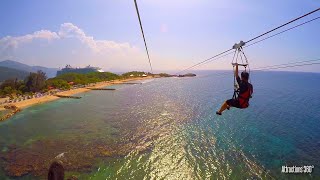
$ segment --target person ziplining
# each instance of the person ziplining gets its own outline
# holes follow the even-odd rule
[[[248,67],[250,73],[249,65],[248,61],[244,53],[242,47],[246,44],[242,41],[240,41],[240,43],[234,45],[232,49],[235,49],[235,53],[233,58],[232,63],[234,70],[234,93],[232,99],[230,99],[224,102],[219,111],[216,112],[217,115],[222,115],[222,112],[227,109],[229,110],[231,106],[232,107],[243,109],[249,107],[249,101],[251,97],[252,99],[253,87],[252,85],[249,81],[249,74],[247,71],[247,67]],[[241,79],[239,76],[239,66],[243,66],[245,69],[241,74]],[[242,64],[238,64],[238,56],[240,55],[242,62]],[[246,63],[244,64],[243,62],[242,55],[244,56]],[[235,63],[234,61],[235,58]]]

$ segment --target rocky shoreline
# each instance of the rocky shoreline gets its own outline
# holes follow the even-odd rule
[[[8,119],[17,113],[21,111],[21,109],[14,105],[6,105],[5,104],[4,109],[9,110],[9,113],[5,113],[4,115],[0,116],[0,121],[4,121],[4,120]]]

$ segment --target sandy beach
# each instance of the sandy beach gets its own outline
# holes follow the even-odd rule
[[[122,80],[118,80],[103,82],[96,83],[95,85],[86,87],[87,88],[81,88],[73,89],[66,91],[57,93],[57,95],[70,96],[76,94],[85,92],[90,91],[90,88],[101,88],[109,85],[116,84],[120,84],[124,82],[140,80],[154,78],[150,76],[147,77],[142,77],[130,78]],[[17,108],[22,109],[29,107],[33,105],[40,104],[52,101],[59,99],[59,97],[52,95],[47,95],[42,97],[30,99],[14,103],[10,103],[10,105],[15,105]],[[3,110],[5,110],[3,105],[0,106],[0,111]]]

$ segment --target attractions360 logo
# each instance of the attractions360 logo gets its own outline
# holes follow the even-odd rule
[[[312,173],[314,166],[312,165],[310,166],[282,166],[282,168],[281,172],[284,173]]]

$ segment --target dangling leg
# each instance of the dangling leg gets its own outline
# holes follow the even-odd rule
[[[219,111],[216,112],[217,115],[222,115],[222,112],[228,108],[230,108],[230,107],[227,103],[227,101],[225,101],[221,107]]]
[[[62,163],[58,161],[54,161],[50,166],[48,174],[47,179],[51,180],[52,179],[64,179],[64,169]]]

